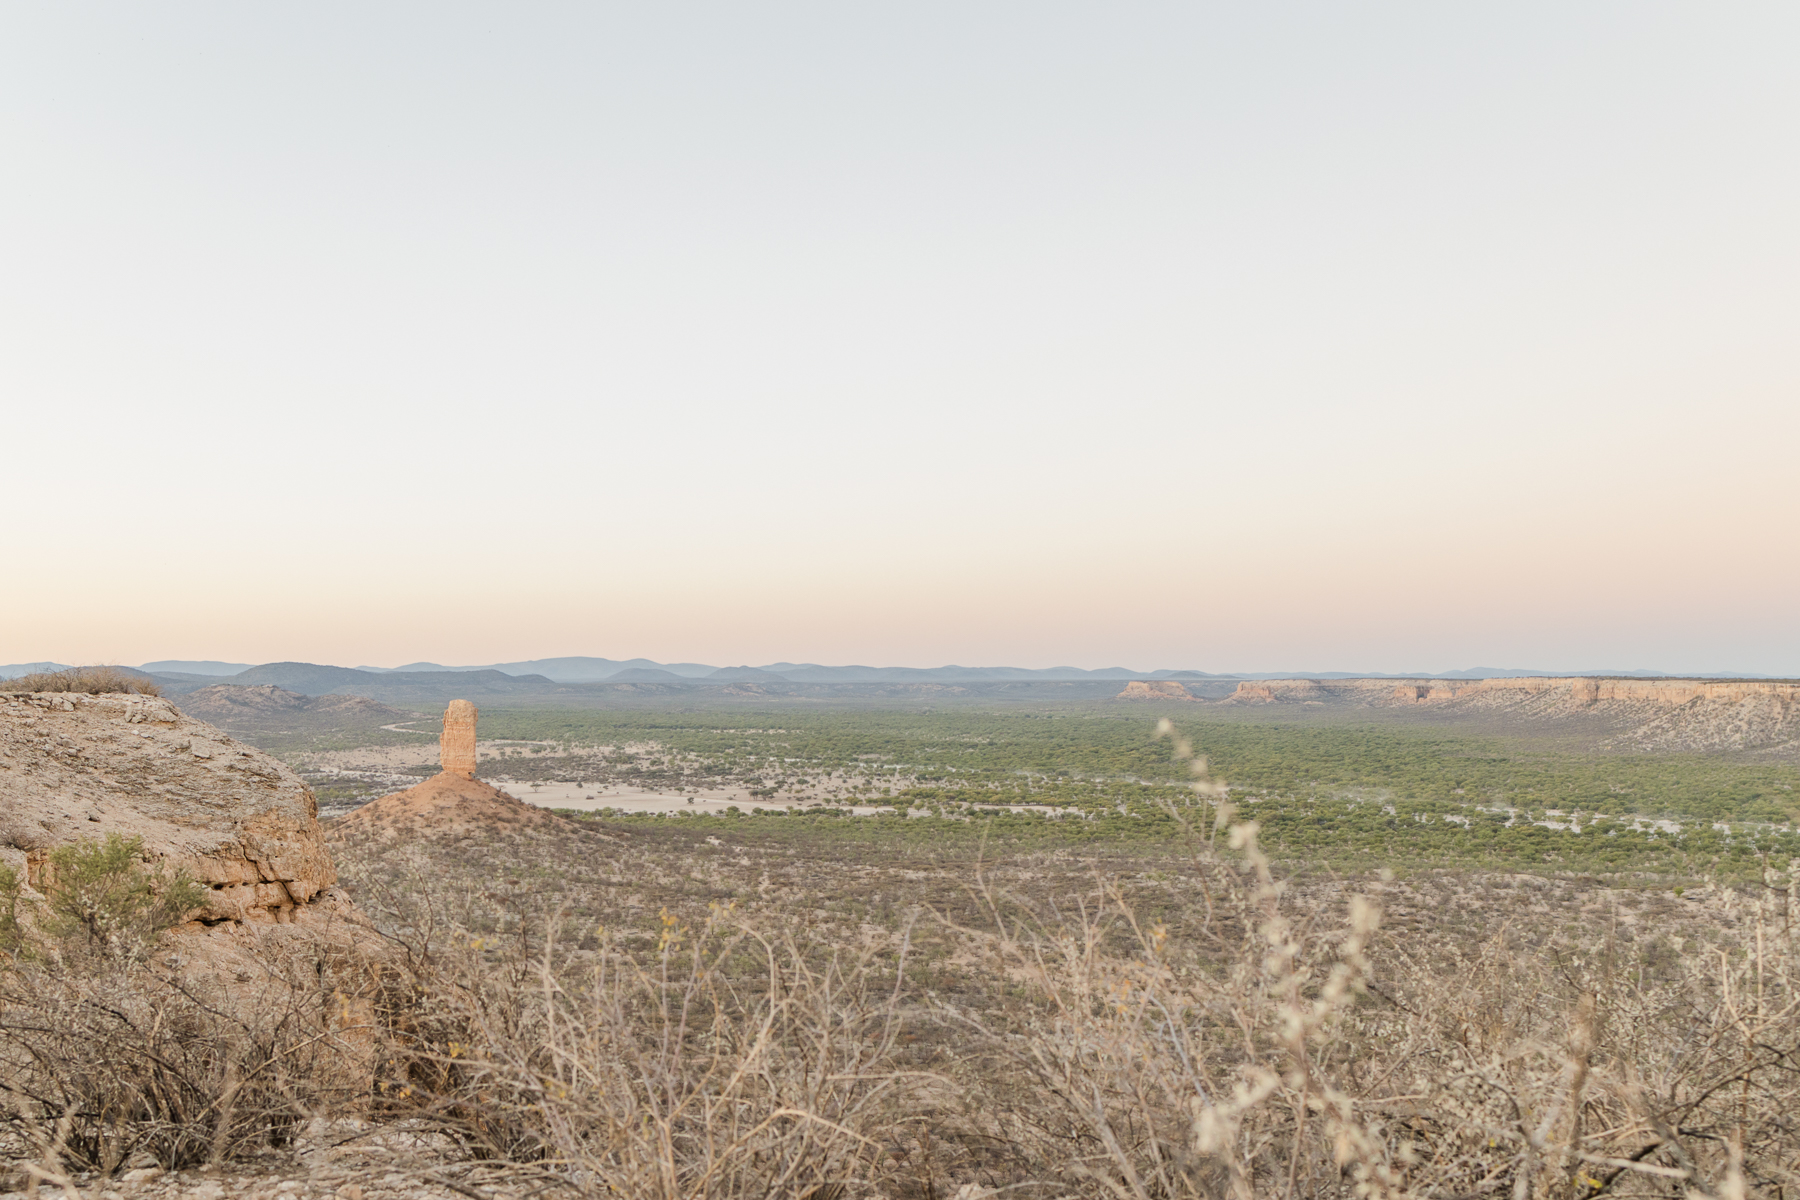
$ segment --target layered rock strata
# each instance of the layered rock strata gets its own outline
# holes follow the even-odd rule
[[[1704,700],[1733,703],[1764,698],[1790,704],[1800,699],[1800,682],[1756,680],[1714,680],[1577,677],[1524,677],[1475,680],[1303,679],[1242,681],[1231,699],[1240,702],[1275,702],[1322,699],[1340,699],[1371,703],[1404,703],[1437,702],[1486,696],[1506,699],[1560,692],[1578,703],[1591,704],[1603,701],[1626,701],[1678,705]]]
[[[352,1106],[372,1087],[376,1058],[375,1000],[389,952],[337,883],[309,788],[283,764],[152,696],[0,692],[0,861],[24,875],[28,908],[42,904],[56,847],[115,834],[140,838],[149,867],[163,876],[181,868],[206,887],[204,902],[158,946],[154,971],[173,971],[183,991],[228,1014],[248,1036],[274,1036],[268,1031],[292,1018],[291,1032],[326,1055],[313,1082]]]
[[[279,761],[183,714],[166,700],[149,696],[63,693],[0,693],[0,860],[19,869],[33,889],[42,888],[50,853],[55,847],[112,833],[140,837],[150,861],[166,870],[184,869],[207,888],[207,902],[192,916],[196,922],[288,923],[332,888],[337,878],[318,824],[315,799],[305,784]]]
[[[1660,752],[1748,752],[1800,761],[1800,681],[1659,679],[1603,677],[1525,677],[1478,680],[1307,679],[1244,681],[1224,703],[1255,705],[1306,703],[1421,710],[1538,723],[1559,723],[1603,739],[1601,744],[1612,748]]]

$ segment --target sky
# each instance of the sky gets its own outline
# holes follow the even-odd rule
[[[576,654],[692,661],[1405,671],[1483,666],[1800,674],[1800,71],[1800,7],[1778,3],[1383,3],[433,4],[19,3],[0,19],[0,661],[484,662]]]

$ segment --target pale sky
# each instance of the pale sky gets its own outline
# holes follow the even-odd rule
[[[1800,672],[1800,7],[1787,3],[1017,4],[6,4],[0,14],[0,662],[215,659],[472,663],[571,654],[701,661],[1405,671],[1484,666]]]

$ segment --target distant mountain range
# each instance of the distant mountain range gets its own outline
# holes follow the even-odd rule
[[[1667,671],[1644,669],[1554,670],[1480,667],[1446,672],[1313,672],[1303,671],[1232,673],[1163,669],[1142,672],[1120,667],[1089,669],[1066,666],[1038,669],[1007,667],[964,667],[953,665],[935,668],[840,666],[785,662],[754,666],[720,667],[695,663],[660,663],[646,659],[615,660],[593,657],[566,657],[472,666],[447,666],[423,661],[394,668],[363,666],[356,669],[373,673],[457,672],[494,670],[515,676],[538,675],[560,683],[680,679],[719,682],[870,682],[1084,681],[1089,680],[1352,678],[1457,679],[1582,676],[1668,678]],[[1767,678],[1759,675],[1724,672],[1706,674],[1706,678]],[[143,669],[154,671],[158,664],[146,664]]]
[[[1322,672],[1295,671],[1218,674],[1195,670],[1134,671],[1123,667],[1085,669],[1069,666],[1042,668],[944,666],[935,668],[840,666],[788,662],[722,667],[696,663],[661,663],[641,658],[562,657],[475,666],[448,666],[423,661],[394,668],[367,666],[352,668],[303,663],[242,664],[208,660],[159,660],[136,667],[179,690],[212,683],[269,684],[314,695],[329,693],[396,696],[415,690],[423,700],[452,685],[473,695],[552,691],[560,685],[599,683],[726,684],[963,684],[1017,682],[1098,682],[1142,680],[1218,680],[1394,678],[1464,680],[1542,676],[1665,677],[1667,672],[1641,669],[1557,670],[1478,668],[1438,673]],[[0,679],[67,668],[67,664],[43,662],[0,666]],[[1695,677],[1756,679],[1769,676],[1721,672]]]

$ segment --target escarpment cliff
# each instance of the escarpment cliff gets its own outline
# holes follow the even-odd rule
[[[1244,681],[1229,699],[1239,703],[1272,703],[1329,699],[1376,705],[1404,704],[1485,698],[1504,702],[1543,695],[1554,695],[1582,705],[1612,700],[1680,705],[1702,700],[1730,703],[1766,699],[1790,704],[1800,699],[1800,681],[1607,678],[1601,677],[1521,677],[1474,680],[1308,679]]]
[[[163,698],[123,694],[0,693],[0,861],[16,868],[33,889],[41,889],[52,849],[111,833],[140,838],[151,863],[166,871],[184,869],[207,888],[206,903],[191,916],[195,922],[291,924],[330,892],[337,879],[318,824],[315,800],[303,782],[280,762],[181,712]]]
[[[1181,683],[1174,681],[1130,681],[1115,698],[1121,700],[1172,700],[1186,702],[1194,701],[1196,697]]]
[[[1240,705],[1318,704],[1500,717],[1538,723],[1564,721],[1599,735],[1611,748],[1653,751],[1750,751],[1782,757],[1800,757],[1800,681],[1661,679],[1589,677],[1524,677],[1477,680],[1311,679],[1245,681],[1222,703]]]

